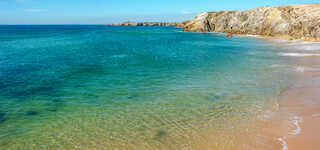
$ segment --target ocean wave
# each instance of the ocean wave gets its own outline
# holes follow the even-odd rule
[[[312,44],[308,45],[301,45],[293,46],[293,48],[300,50],[313,51],[320,50],[320,44]]]
[[[297,116],[295,116],[291,118],[290,121],[291,122],[293,126],[293,131],[292,129],[288,136],[284,136],[280,138],[278,138],[278,139],[282,145],[283,149],[282,147],[282,150],[287,150],[289,149],[288,144],[286,140],[289,138],[291,137],[289,136],[295,136],[301,133],[302,129],[300,126],[301,121],[302,123],[302,118]]]
[[[233,35],[236,37],[246,37],[259,38],[265,38],[260,35],[243,34],[239,34],[237,35]]]
[[[296,72],[303,72],[301,73],[305,72],[305,67],[297,67],[296,70]]]
[[[320,69],[320,67],[307,67],[300,66],[296,67],[296,72],[302,72],[302,73],[306,71],[319,71]]]
[[[276,38],[277,39],[271,39],[271,41],[273,41],[277,43],[281,43],[281,45],[282,45],[289,48],[296,50],[309,51],[319,51],[320,49],[320,42],[303,41],[295,40],[280,39]]]
[[[302,130],[299,124],[302,122],[302,118],[301,118],[297,116],[295,116],[295,118],[294,116],[292,120],[294,127],[295,125],[294,130],[293,129],[291,135],[296,135],[300,134]]]
[[[320,54],[316,54],[312,53],[314,54],[308,53],[279,53],[280,56],[285,56],[300,57],[315,56],[320,56]]]

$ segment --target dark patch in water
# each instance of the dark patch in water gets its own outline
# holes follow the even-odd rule
[[[139,96],[137,95],[131,95],[127,97],[128,99],[133,100],[131,99],[135,99]]]
[[[19,90],[11,90],[10,92],[12,96],[19,97],[27,97],[35,95],[50,95],[54,93],[55,88],[51,87],[47,87],[48,86],[44,87],[40,87],[32,88],[27,88]]]
[[[1,68],[0,79],[0,89],[2,89],[26,84],[26,81],[32,79],[31,73],[37,71],[38,71],[42,68],[40,67],[42,66],[33,64],[34,65],[14,65],[6,66],[5,68]]]
[[[21,85],[24,83],[22,82],[20,82],[15,79],[10,79],[8,80],[0,80],[0,88],[1,90],[4,89],[14,86]],[[0,75],[0,79],[4,79],[1,77]]]
[[[63,101],[59,99],[55,99],[51,101],[56,105],[63,105]]]
[[[156,140],[157,139],[160,139],[166,136],[167,136],[167,132],[164,130],[158,130],[155,135]]]
[[[15,76],[19,76],[29,73],[33,72],[38,71],[42,68],[40,67],[42,66],[34,64],[30,65],[25,65],[26,64],[22,65],[18,65],[14,66],[11,68],[5,71],[8,73],[6,74],[12,77]]]
[[[26,114],[26,116],[34,116],[39,114],[39,112],[35,111],[28,111]]]
[[[224,97],[225,96],[214,94],[209,94],[206,99],[210,101],[218,101],[223,99]]]
[[[6,121],[8,119],[6,115],[8,114],[1,112],[0,113],[0,123],[2,123]]]
[[[53,105],[48,108],[45,110],[52,112],[56,112],[62,107],[65,105],[63,101],[59,99],[55,99],[50,103],[49,104],[49,105]]]
[[[222,94],[210,94],[205,98],[209,101],[215,102],[218,101],[235,100],[239,100],[245,98],[243,95],[235,94],[231,94],[226,93]]]
[[[64,78],[74,78],[74,77],[86,75],[91,74],[99,75],[100,73],[100,75],[105,73],[105,72],[102,66],[100,65],[93,64],[89,65],[91,64],[85,64],[87,65],[82,65],[78,68],[72,71],[71,71],[64,75]]]

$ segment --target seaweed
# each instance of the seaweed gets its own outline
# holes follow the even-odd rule
[[[127,97],[129,100],[135,99],[139,96],[135,94],[133,95],[131,95]]]
[[[29,116],[34,116],[39,114],[39,112],[37,111],[29,111],[24,115]]]
[[[0,112],[0,123],[2,123],[6,121],[7,121],[8,118],[6,113],[2,112]]]
[[[160,139],[165,137],[166,135],[167,137],[167,132],[164,130],[158,130],[155,135],[155,139]]]

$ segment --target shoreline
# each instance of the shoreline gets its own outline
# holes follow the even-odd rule
[[[319,148],[320,144],[318,141],[320,138],[320,118],[315,116],[317,116],[320,114],[320,100],[318,99],[320,96],[320,87],[317,85],[320,85],[320,70],[317,69],[320,64],[320,61],[316,57],[320,55],[315,56],[307,57],[299,57],[297,65],[302,67],[296,71],[300,74],[299,80],[292,88],[283,93],[280,98],[280,110],[286,110],[290,112],[288,113],[294,114],[300,118],[296,125],[296,129],[300,131],[294,136],[287,139],[288,150],[299,150],[304,149],[315,150]],[[319,54],[319,52],[316,53]]]
[[[291,40],[281,37],[274,37],[258,35],[238,34],[234,34],[235,38],[240,37],[259,38],[263,39],[282,50],[278,54],[279,56],[288,58],[293,62],[286,66],[282,66],[284,71],[288,71],[293,73],[296,79],[290,87],[278,95],[278,110],[272,114],[270,119],[260,121],[256,124],[262,129],[265,136],[274,137],[275,139],[268,144],[272,145],[275,149],[284,150],[302,150],[306,149],[311,150],[318,150],[320,147],[320,142],[318,142],[320,138],[320,42],[316,41],[298,40]],[[223,32],[209,32],[211,33],[228,34]]]
[[[319,149],[320,145],[318,141],[320,138],[320,87],[320,46],[320,42],[309,42],[297,40],[293,41],[274,38],[266,38],[271,42],[278,45],[282,48],[288,51],[279,55],[286,57],[291,57],[294,62],[292,66],[294,69],[290,71],[296,72],[297,80],[291,87],[279,95],[279,109],[275,116],[271,119],[270,126],[271,134],[278,137],[278,141],[282,146],[282,150],[303,150],[301,149],[315,150]]]

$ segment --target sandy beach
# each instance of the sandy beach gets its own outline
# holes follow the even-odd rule
[[[282,42],[277,41],[276,44],[278,44],[282,47],[288,50],[288,53],[284,53],[278,54],[287,57],[292,57],[294,63],[289,68],[297,72],[297,80],[294,85],[280,95],[279,100],[279,110],[275,115],[272,120],[266,124],[269,128],[268,133],[278,138],[279,143],[283,150],[318,150],[320,147],[320,98],[320,61],[319,57],[320,53],[320,43],[311,42],[279,40]]]

